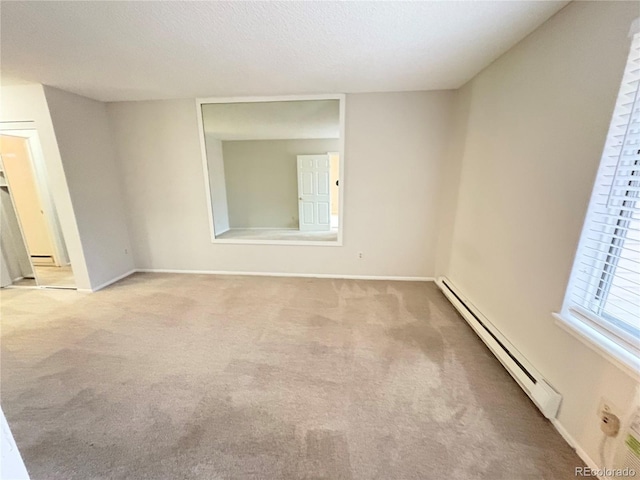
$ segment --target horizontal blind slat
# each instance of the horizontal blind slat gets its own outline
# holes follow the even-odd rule
[[[628,294],[628,298],[633,299],[634,305],[638,305],[640,308],[640,291],[631,291],[622,287],[616,287],[619,289],[627,293]],[[585,279],[580,278],[576,279],[591,288],[596,288],[589,282]],[[589,289],[588,289],[584,291],[589,291]]]
[[[627,309],[620,307],[618,307],[619,309],[628,314],[631,315],[638,314]],[[622,322],[627,324],[628,325],[632,326],[636,325],[632,322],[621,320]],[[574,299],[579,300],[580,296],[574,293]],[[588,308],[588,306],[577,302],[577,304]],[[575,287],[576,289],[581,290],[581,288],[579,287]],[[606,309],[601,307],[602,311]],[[598,303],[594,301],[590,303]]]

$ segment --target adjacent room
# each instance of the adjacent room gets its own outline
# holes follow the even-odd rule
[[[0,480],[175,479],[345,479],[558,480],[588,477],[609,480],[640,476],[640,7],[634,1],[500,1],[312,2],[13,1],[0,4],[0,33]]]
[[[268,97],[256,101],[199,100],[202,137],[204,146],[211,204],[212,241],[251,242],[283,242],[292,241],[337,243],[339,230],[339,197],[340,161],[342,146],[340,133],[343,129],[344,96],[278,100]]]
[[[16,125],[3,125],[6,129],[0,132],[0,191],[2,206],[2,226],[3,234],[0,238],[3,251],[10,252],[3,258],[2,269],[2,287],[10,285],[35,286],[45,286],[63,288],[75,288],[73,274],[57,214],[52,199],[37,133],[35,126],[26,122],[21,122]]]

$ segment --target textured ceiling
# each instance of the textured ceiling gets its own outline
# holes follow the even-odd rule
[[[215,103],[202,105],[203,121],[205,132],[220,140],[250,140],[339,138],[340,129],[338,100],[307,100],[303,101],[288,101],[245,103]]]
[[[327,2],[321,1],[295,2],[52,2],[1,2],[1,62],[3,76],[50,85],[104,101],[215,96],[312,93],[339,93],[446,89],[459,87],[569,2],[541,1]]]

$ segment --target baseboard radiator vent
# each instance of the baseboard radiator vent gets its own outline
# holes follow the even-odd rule
[[[481,314],[453,285],[450,280],[445,277],[439,277],[436,282],[438,286],[451,303],[478,335],[540,410],[546,418],[552,419],[556,418],[562,397],[544,379],[486,317]]]

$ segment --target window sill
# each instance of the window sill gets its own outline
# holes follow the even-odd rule
[[[587,324],[569,314],[552,313],[558,326],[625,372],[637,381],[640,381],[640,360],[633,354],[620,346],[609,338]]]
[[[244,239],[227,239],[213,238],[210,243],[219,244],[233,244],[256,245],[274,245],[297,246],[311,246],[334,247],[340,247],[344,245],[341,240],[323,241],[288,240],[284,240],[252,239],[248,238]]]

